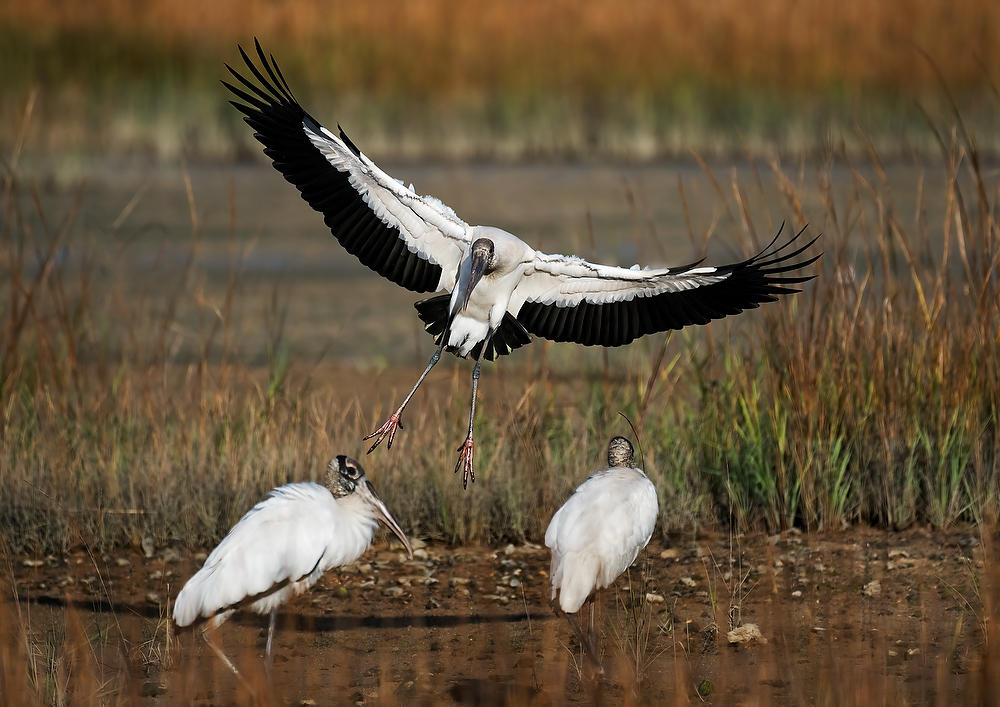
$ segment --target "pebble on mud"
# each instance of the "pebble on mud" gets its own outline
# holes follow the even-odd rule
[[[727,633],[727,639],[729,643],[733,645],[746,644],[757,641],[763,644],[768,642],[762,635],[759,628],[755,623],[746,623],[741,626]]]
[[[660,559],[677,559],[679,556],[679,551],[675,548],[667,548],[659,554]]]
[[[864,585],[863,590],[864,596],[873,597],[880,595],[881,591],[881,585],[879,579],[875,579]]]
[[[692,587],[696,586],[696,581],[692,577],[686,576],[682,576],[679,581],[684,585],[688,587]]]
[[[654,593],[646,593],[645,598],[646,602],[651,603],[662,603],[666,600],[662,595]]]

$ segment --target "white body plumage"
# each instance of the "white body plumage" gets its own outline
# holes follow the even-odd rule
[[[399,538],[412,558],[411,543],[377,494],[357,461],[339,454],[327,466],[327,487],[312,482],[287,484],[271,491],[266,499],[257,504],[238,521],[206,560],[203,566],[183,587],[175,600],[173,618],[177,625],[183,627],[204,619],[203,635],[209,646],[238,677],[240,671],[209,638],[210,630],[225,622],[237,609],[246,608],[261,614],[270,614],[266,654],[270,658],[278,606],[310,588],[326,570],[356,560],[371,544],[378,521],[382,522]]]
[[[178,626],[187,626],[201,618],[211,618],[215,626],[223,623],[233,611],[232,607],[252,597],[260,596],[246,607],[260,614],[268,613],[289,599],[307,590],[330,568],[349,563],[358,558],[372,542],[377,521],[368,504],[355,495],[345,497],[338,502],[327,488],[315,483],[292,483],[275,489],[241,518],[209,556],[201,569],[184,585],[175,602],[173,616]]]
[[[650,540],[658,514],[657,494],[654,485],[640,469],[632,467],[610,466],[589,477],[554,515],[546,532],[545,543],[551,550],[551,582],[552,600],[558,599],[561,610],[568,614],[576,613],[591,593],[609,586],[633,561]]]

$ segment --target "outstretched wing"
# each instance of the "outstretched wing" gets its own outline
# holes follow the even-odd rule
[[[700,266],[700,262],[677,268],[649,269],[615,267],[591,263],[575,257],[537,253],[533,263],[514,291],[509,309],[530,333],[557,341],[570,341],[586,345],[620,346],[644,335],[696,324],[701,324],[776,300],[779,296],[800,291],[791,286],[810,280],[813,276],[787,276],[788,272],[808,266],[821,256],[796,260],[816,239],[794,248],[804,229],[781,245],[777,245],[780,229],[771,243],[758,254],[742,262],[721,266]]]
[[[387,174],[362,153],[339,127],[336,136],[311,117],[295,99],[273,57],[267,58],[256,39],[255,45],[262,69],[256,66],[241,46],[240,52],[256,83],[225,65],[242,87],[221,82],[243,102],[230,101],[245,117],[275,168],[298,189],[306,202],[320,213],[338,241],[365,265],[395,283],[418,292],[452,289],[459,261],[468,246],[468,226],[453,210],[432,196],[421,196]]]

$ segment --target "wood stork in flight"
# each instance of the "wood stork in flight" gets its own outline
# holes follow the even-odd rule
[[[259,614],[270,614],[265,656],[270,660],[278,606],[306,591],[330,568],[350,563],[362,555],[372,542],[377,523],[381,521],[399,538],[412,559],[411,543],[374,489],[358,461],[339,454],[328,463],[326,487],[313,483],[291,483],[274,489],[240,519],[208,557],[203,566],[182,588],[175,601],[172,617],[180,628],[204,619],[202,635],[213,652],[242,680],[239,672],[209,635],[240,608],[247,608]]]
[[[421,195],[384,172],[358,148],[338,126],[337,134],[320,125],[296,100],[272,55],[267,57],[255,39],[259,68],[239,46],[243,60],[256,82],[225,65],[240,86],[222,82],[240,100],[231,102],[245,117],[275,168],[298,189],[307,203],[319,212],[341,245],[365,265],[396,284],[417,292],[447,292],[415,303],[418,315],[438,346],[414,387],[386,422],[365,439],[374,439],[369,454],[385,439],[390,449],[405,406],[445,350],[475,360],[468,432],[454,471],[463,471],[463,486],[474,476],[473,422],[481,358],[492,360],[530,342],[530,335],[586,345],[621,346],[645,335],[721,318],[798,291],[792,286],[812,278],[788,276],[787,272],[810,265],[817,257],[797,259],[814,241],[799,244],[800,233],[778,245],[778,235],[764,250],[747,260],[722,266],[691,265],[668,268],[627,268],[591,263],[578,257],[540,253],[512,234],[492,226],[470,226],[437,198]]]
[[[608,466],[590,476],[554,515],[545,533],[545,543],[552,553],[550,570],[551,596],[557,611],[566,616],[598,671],[603,673],[594,637],[594,604],[598,591],[611,585],[635,560],[638,554],[649,543],[658,515],[657,490],[642,470],[635,467],[632,444],[625,438],[617,436],[610,440],[608,451]],[[590,632],[586,637],[573,617],[589,598],[591,602]]]

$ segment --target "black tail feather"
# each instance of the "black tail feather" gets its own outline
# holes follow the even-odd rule
[[[472,358],[477,359],[481,356],[489,362],[531,342],[530,335],[521,323],[506,312],[499,328],[494,333],[484,350],[484,342],[477,344],[470,353]],[[449,307],[451,295],[445,294],[418,301],[414,304],[420,319],[424,322],[425,330],[434,337],[435,344],[439,344],[448,326]],[[458,355],[452,347],[447,347],[448,352]]]

